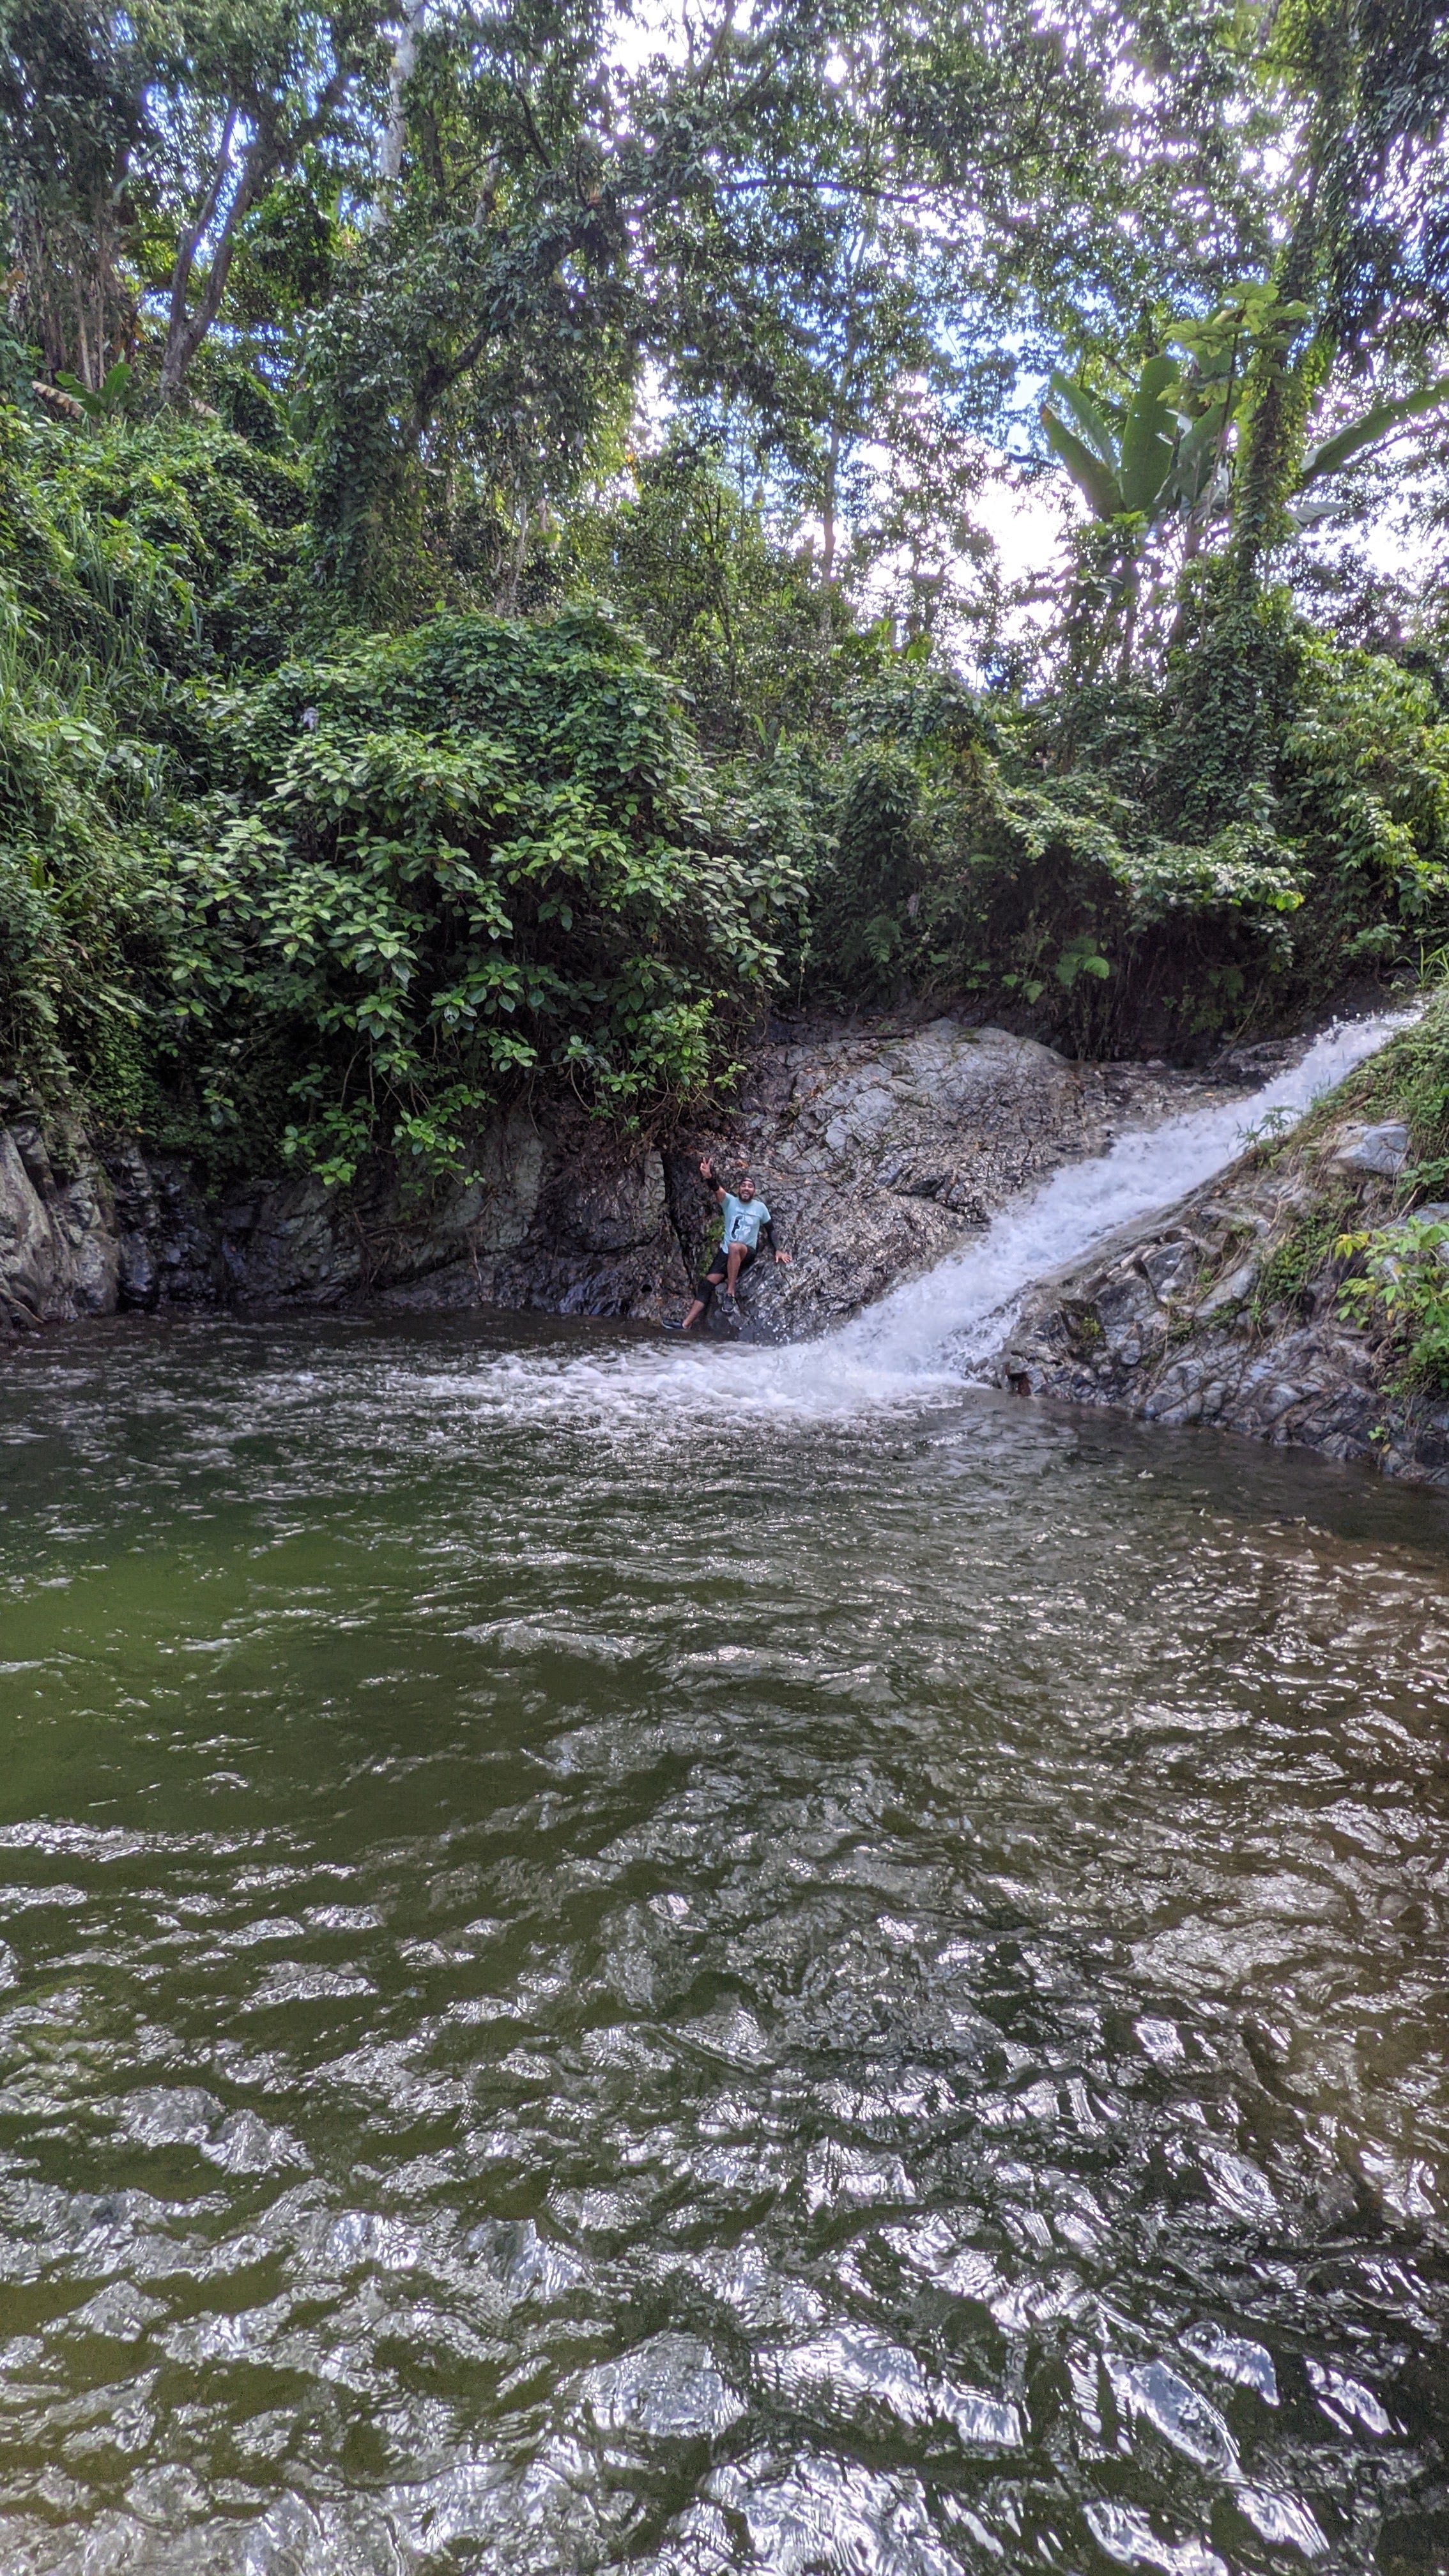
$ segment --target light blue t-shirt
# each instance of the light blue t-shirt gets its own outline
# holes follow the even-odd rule
[[[752,1250],[756,1248],[761,1228],[770,1222],[770,1211],[763,1199],[756,1197],[746,1202],[727,1192],[723,1204],[723,1231],[721,1248],[727,1253],[733,1246],[744,1245]]]

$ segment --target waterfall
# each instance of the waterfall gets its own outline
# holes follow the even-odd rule
[[[1060,1168],[1035,1193],[1011,1202],[972,1242],[817,1340],[779,1347],[718,1342],[633,1343],[621,1352],[509,1353],[469,1380],[469,1397],[501,1415],[557,1415],[610,1434],[700,1437],[702,1413],[724,1424],[742,1414],[819,1421],[873,1409],[905,1407],[949,1393],[978,1378],[1008,1335],[1024,1294],[1034,1284],[1077,1261],[1118,1230],[1164,1209],[1231,1163],[1263,1121],[1277,1111],[1291,1121],[1414,1018],[1404,1012],[1331,1025],[1296,1063],[1254,1092],[1123,1135],[1105,1154]]]
[[[802,1355],[827,1370],[859,1361],[895,1375],[938,1371],[944,1358],[955,1375],[965,1375],[1002,1346],[1024,1290],[1079,1260],[1116,1231],[1166,1208],[1240,1155],[1252,1131],[1277,1112],[1291,1122],[1412,1019],[1409,1013],[1335,1024],[1315,1041],[1298,1063],[1250,1095],[1181,1114],[1151,1129],[1126,1133],[1103,1155],[1061,1168],[1033,1196],[1004,1208],[972,1244],[948,1256],[927,1275],[904,1284]]]

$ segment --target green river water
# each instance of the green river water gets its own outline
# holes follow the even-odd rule
[[[778,1415],[740,1401],[749,1355],[670,1351],[624,1329],[481,1319],[408,1323],[119,1323],[19,1353],[1,1382],[0,1779],[0,2567],[284,2576],[597,2570],[954,2576],[960,2571],[1438,2570],[1448,2566],[1449,1804],[1449,1500],[1209,1434],[1155,1433],[972,1391]]]

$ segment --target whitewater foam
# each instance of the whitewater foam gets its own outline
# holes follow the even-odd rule
[[[1026,1290],[1121,1229],[1170,1205],[1232,1162],[1265,1119],[1293,1121],[1414,1017],[1402,1013],[1332,1025],[1294,1065],[1251,1094],[1124,1134],[1104,1155],[1059,1169],[1036,1193],[1004,1209],[972,1243],[818,1340],[775,1348],[736,1343],[636,1344],[615,1353],[510,1354],[447,1389],[494,1415],[567,1418],[576,1428],[698,1435],[701,1416],[823,1421],[873,1409],[917,1406],[978,1379],[1007,1336]]]

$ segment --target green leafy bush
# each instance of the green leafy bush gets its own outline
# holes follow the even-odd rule
[[[800,877],[762,805],[703,767],[673,685],[595,613],[530,625],[461,617],[283,662],[299,492],[294,470],[212,424],[40,423],[13,411],[0,423],[0,1077],[11,1095],[139,1122],[226,1160],[293,1154],[342,1182],[366,1152],[396,1146],[426,1171],[462,1162],[477,1120],[521,1082],[565,1081],[602,1114],[651,1121],[727,1073],[737,1041],[779,978],[781,941],[799,954]]]
[[[1313,927],[1332,967],[1343,960],[1372,964],[1408,962],[1424,937],[1441,937],[1449,917],[1449,733],[1429,684],[1379,655],[1338,649],[1306,636],[1299,647],[1297,704],[1281,748],[1278,829],[1301,849],[1319,897]]]
[[[1361,1259],[1363,1271],[1343,1281],[1339,1292],[1341,1311],[1356,1321],[1379,1320],[1399,1357],[1400,1369],[1394,1392],[1449,1389],[1449,1222],[1420,1213],[1374,1231],[1358,1231],[1341,1236],[1335,1248],[1340,1257]]]
[[[60,691],[29,663],[12,594],[0,647],[0,1088],[43,1101],[69,1100],[77,1084],[98,1106],[133,1113],[138,1097],[138,1030],[146,1013],[134,968],[154,942],[151,926],[161,858],[151,818],[158,785],[157,754],[117,736],[105,694],[76,684]]]
[[[569,548],[573,572],[637,631],[684,687],[702,740],[715,753],[776,743],[782,731],[809,729],[829,695],[831,628],[801,560],[768,537],[760,498],[751,499],[725,467],[719,443],[676,434],[657,456],[633,461],[634,492],[606,510],[575,516]]]
[[[1171,689],[1080,692],[1071,708],[993,709],[938,676],[905,673],[857,699],[853,737],[825,781],[833,854],[817,884],[811,974],[820,998],[854,1002],[973,993],[988,1008],[1025,1010],[1054,1040],[1080,1052],[1186,1045],[1233,1028],[1291,1020],[1330,996],[1349,973],[1402,970],[1449,931],[1449,734],[1426,683],[1377,656],[1338,650],[1302,633],[1281,647],[1294,673],[1291,718],[1277,738],[1275,788],[1260,812],[1223,813],[1212,829],[1187,829],[1173,777],[1181,712]]]
[[[273,666],[294,643],[304,596],[296,566],[306,483],[301,468],[207,421],[129,424],[117,419],[98,431],[47,429],[34,463],[44,478],[44,510],[68,560],[71,578],[92,604],[83,641],[93,650],[105,647],[182,676],[228,667]]]
[[[282,1049],[294,1066],[284,1150],[341,1183],[366,1153],[390,1145],[432,1172],[461,1163],[470,1129],[505,1094],[537,1076],[568,1082],[592,1107],[636,1125],[695,1095],[728,1068],[733,1045],[778,978],[778,933],[800,896],[792,870],[766,851],[742,859],[722,840],[717,802],[667,684],[602,620],[569,615],[536,627],[468,617],[433,621],[408,637],[362,640],[330,659],[295,665],[213,715],[219,786],[208,807],[208,835],[172,868],[173,1019],[177,1046],[219,1128],[247,1126],[250,1070]]]
[[[154,543],[107,513],[75,508],[66,480],[77,461],[89,472],[99,439],[30,420],[13,405],[0,408],[0,1080],[7,1096],[134,1117],[144,1094],[149,1028],[147,992],[165,937],[164,873],[174,785],[182,784],[168,739],[185,711],[187,688],[156,658],[153,641],[195,636],[195,599],[183,572]]]
[[[1202,846],[1182,846],[1143,829],[1143,817],[1088,776],[1033,785],[1011,725],[945,708],[951,728],[936,740],[900,739],[862,748],[843,766],[838,788],[835,856],[819,892],[813,954],[817,989],[838,999],[886,999],[903,989],[925,995],[974,994],[989,1007],[1026,1009],[1054,1037],[1081,1051],[1126,1050],[1166,1021],[1177,1036],[1244,1014],[1271,984],[1288,951],[1285,923],[1304,900],[1295,854],[1268,832],[1233,825]]]
[[[1269,1258],[1254,1303],[1261,1313],[1280,1296],[1297,1294],[1324,1277],[1330,1258],[1339,1266],[1333,1282],[1343,1315],[1377,1330],[1385,1346],[1392,1394],[1449,1387],[1449,1227],[1437,1212],[1449,1179],[1449,981],[1440,978],[1414,1021],[1359,1067],[1283,1138],[1264,1142],[1258,1150],[1270,1159],[1290,1155],[1308,1180],[1307,1206]],[[1352,1225],[1358,1194],[1318,1161],[1319,1142],[1347,1117],[1402,1120],[1408,1126],[1410,1155],[1394,1186],[1403,1212],[1376,1226]]]

